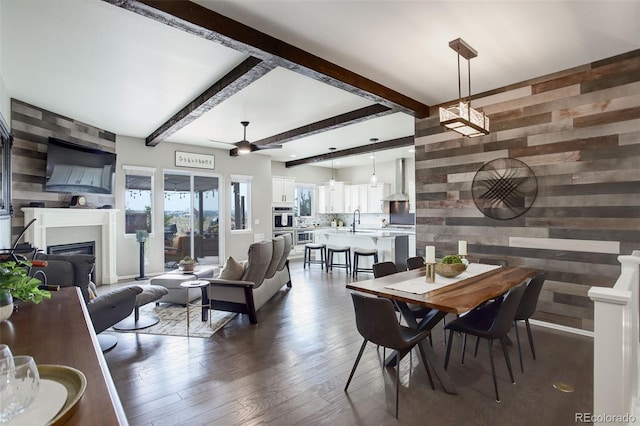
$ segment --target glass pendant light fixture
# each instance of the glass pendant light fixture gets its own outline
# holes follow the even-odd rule
[[[484,113],[479,112],[471,108],[471,93],[470,60],[478,55],[477,51],[460,38],[449,43],[450,48],[457,52],[458,66],[458,83],[459,95],[458,104],[447,108],[439,108],[440,124],[447,128],[467,137],[475,137],[489,134],[489,120]],[[468,63],[468,97],[466,102],[462,100],[461,93],[460,62],[460,56],[464,57]]]
[[[376,138],[371,138],[370,141],[372,144],[372,155],[373,167],[373,171],[370,178],[370,186],[374,188],[377,187],[377,182],[378,182],[376,173],[375,164],[375,143],[379,140]]]
[[[334,171],[333,156],[333,152],[337,149],[334,147],[330,147],[329,149],[331,152],[331,178],[329,182],[330,189],[331,191],[335,190],[335,184]]]

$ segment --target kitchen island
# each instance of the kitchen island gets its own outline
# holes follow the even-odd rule
[[[412,232],[396,230],[356,230],[355,234],[350,228],[342,227],[336,228],[326,228],[314,230],[315,242],[327,244],[329,246],[346,246],[350,247],[352,252],[357,248],[378,250],[378,254],[379,262],[386,261],[390,261],[394,262],[399,270],[406,270],[406,258],[409,257],[409,236]],[[371,259],[362,259],[361,266],[371,268]]]

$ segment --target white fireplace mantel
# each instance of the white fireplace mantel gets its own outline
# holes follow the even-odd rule
[[[116,263],[116,213],[120,210],[114,209],[91,209],[69,208],[23,208],[25,224],[35,218],[36,222],[27,230],[25,241],[29,241],[34,246],[38,248],[47,248],[47,228],[101,226],[101,254],[102,284],[113,284],[118,282]]]

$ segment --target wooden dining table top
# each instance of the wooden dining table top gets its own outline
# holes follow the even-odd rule
[[[364,281],[358,281],[347,284],[347,288],[353,290],[434,309],[445,312],[459,314],[469,311],[486,301],[497,297],[503,294],[511,288],[526,280],[535,276],[539,272],[534,269],[522,267],[508,267],[503,267],[468,278],[424,294],[417,294],[385,288],[385,286],[415,279],[419,277],[425,277],[425,267],[409,271],[405,271],[382,277]]]

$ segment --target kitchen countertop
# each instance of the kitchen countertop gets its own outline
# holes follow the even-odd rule
[[[360,228],[356,227],[356,232],[352,233],[350,227],[326,227],[322,228],[314,228],[313,232],[317,233],[334,234],[355,237],[371,237],[382,238],[387,237],[391,238],[400,235],[415,235],[415,230],[411,229],[389,228],[382,228],[374,229]]]

